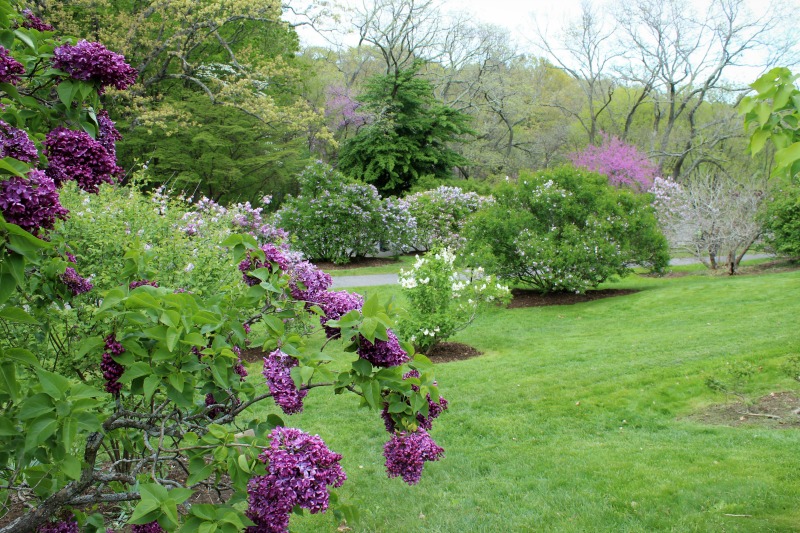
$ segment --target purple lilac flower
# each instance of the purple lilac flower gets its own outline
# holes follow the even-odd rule
[[[314,302],[317,294],[325,291],[331,286],[333,281],[331,276],[324,272],[308,261],[303,261],[294,265],[290,272],[290,277],[289,286],[292,297],[298,300],[305,301]]]
[[[327,322],[331,320],[338,320],[347,313],[353,310],[360,310],[363,306],[364,300],[362,296],[357,293],[350,293],[346,291],[326,291],[317,293],[315,297],[314,303],[318,304],[325,314],[325,316],[320,318],[320,322],[324,326],[325,332],[328,338],[336,338],[339,334],[339,330],[335,328],[326,327]]]
[[[432,426],[432,421],[448,408],[448,402],[445,398],[440,396],[437,402],[433,401],[430,394],[427,394],[428,412],[427,416],[417,412],[416,419],[419,427],[425,430],[431,430]],[[384,403],[381,415],[388,433],[394,433],[397,428],[395,423],[388,409],[388,403]],[[403,375],[403,380],[412,377],[420,378],[420,372],[414,369]],[[419,386],[411,384],[412,391],[419,392]],[[433,385],[438,384],[434,380]]]
[[[115,153],[104,146],[110,143],[114,133],[109,131],[105,132],[106,137],[101,140],[95,140],[87,132],[70,130],[60,126],[47,134],[44,145],[49,164],[46,170],[48,176],[59,186],[66,181],[74,179],[82,190],[92,193],[97,193],[100,183],[113,183],[113,178],[124,171],[117,165]]]
[[[38,161],[39,155],[35,146],[25,131],[11,126],[0,119],[0,157],[11,157],[27,163],[33,163]]]
[[[122,136],[115,127],[115,123],[109,117],[107,110],[101,110],[97,115],[97,119],[99,127],[98,131],[97,140],[107,151],[110,154],[116,158],[115,143],[123,138]]]
[[[75,45],[65,44],[54,50],[53,67],[66,72],[74,79],[97,82],[99,84],[98,93],[103,95],[105,87],[112,86],[121,91],[136,82],[137,71],[128,65],[122,55],[110,51],[99,43],[82,40]]]
[[[46,23],[36,16],[33,13],[30,9],[24,9],[22,13],[25,19],[22,23],[22,27],[30,29],[34,29],[40,31],[52,31],[54,30],[53,26]]]
[[[72,292],[73,296],[76,296],[89,291],[93,288],[93,284],[87,279],[83,278],[77,273],[75,269],[71,267],[67,267],[64,273],[60,277],[61,280],[68,288]]]
[[[14,176],[0,183],[0,209],[6,221],[18,225],[23,229],[37,235],[43,229],[52,229],[56,219],[65,219],[68,212],[60,203],[59,197],[54,182],[42,171],[34,169],[28,173],[28,179]]]
[[[261,268],[267,268],[271,273],[273,270],[273,265],[277,265],[280,270],[287,271],[289,267],[288,261],[281,250],[271,243],[266,243],[260,247],[264,253],[266,258],[266,262],[251,257],[250,252],[248,252],[247,258],[242,261],[239,265],[239,269],[243,274],[243,281],[250,286],[257,285],[262,281],[257,278],[250,276],[246,273]]]
[[[398,366],[411,360],[407,354],[400,346],[399,341],[394,333],[388,329],[388,341],[377,339],[373,343],[362,337],[359,347],[357,351],[360,357],[379,367],[389,367]]]
[[[0,46],[0,82],[15,85],[19,82],[21,75],[25,73],[23,65],[10,56],[10,52],[4,47]]]
[[[209,418],[213,419],[224,412],[224,409],[221,407],[215,407],[210,409],[207,414]],[[214,405],[218,403],[212,393],[208,393],[205,397],[205,405],[208,407]]]
[[[154,287],[158,287],[158,283],[156,281],[152,281],[145,279],[140,280],[129,282],[129,289],[132,290],[145,285]]]
[[[384,447],[384,454],[387,473],[390,478],[401,476],[406,483],[413,485],[419,482],[425,461],[435,461],[440,459],[444,450],[435,443],[424,429],[411,433],[395,433]]]
[[[233,367],[234,372],[240,376],[240,380],[242,381],[248,376],[248,372],[242,363],[241,354],[241,350],[238,346],[234,346],[233,351],[237,356],[237,361]]]
[[[277,427],[270,433],[271,445],[258,458],[266,464],[266,475],[252,477],[248,484],[248,507],[246,514],[256,525],[246,529],[247,533],[288,532],[289,514],[295,505],[307,509],[312,513],[326,512],[329,504],[328,486],[340,487],[347,478],[339,463],[342,456],[329,450],[319,436],[312,436],[294,428]]]
[[[77,522],[73,517],[69,519],[55,522],[49,522],[41,526],[37,529],[37,533],[79,533],[80,530]]]
[[[102,354],[101,367],[104,379],[106,379],[106,391],[114,395],[118,395],[123,385],[117,381],[124,372],[124,367],[118,363],[113,358],[114,355],[121,355],[125,351],[121,344],[116,340],[113,334],[105,338],[105,352]]]
[[[155,521],[142,525],[131,525],[131,533],[161,533],[165,531],[156,521]]]
[[[303,399],[307,396],[308,390],[298,390],[291,376],[291,369],[299,364],[297,360],[278,349],[269,354],[264,360],[263,374],[275,402],[287,415],[299,413],[303,411]]]

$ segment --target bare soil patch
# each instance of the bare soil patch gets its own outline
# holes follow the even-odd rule
[[[454,342],[440,342],[431,349],[426,355],[435,363],[443,363],[468,359],[482,355],[482,353],[473,347],[462,343]]]
[[[546,293],[542,293],[537,290],[531,289],[512,289],[512,300],[508,307],[513,308],[536,307],[565,305],[569,305],[607,298],[632,294],[639,291],[632,289],[604,289],[588,291],[583,294],[578,294],[566,292]]]
[[[800,399],[793,392],[774,392],[757,399],[754,403],[748,405],[742,402],[737,402],[711,406],[687,418],[691,420],[712,425],[722,425],[735,427],[744,426],[756,426],[769,429],[800,429]]]

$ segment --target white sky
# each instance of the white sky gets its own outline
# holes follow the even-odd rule
[[[440,0],[443,9],[450,11],[463,11],[473,14],[477,20],[507,28],[522,51],[538,55],[543,55],[531,42],[534,38],[537,25],[551,35],[557,35],[561,28],[578,17],[581,11],[581,0]],[[727,70],[727,77],[738,82],[751,83],[763,69],[758,68],[736,67]],[[756,17],[764,16],[771,13],[770,0],[745,0],[746,7]],[[324,45],[328,44],[309,28],[299,27],[298,32],[304,45]],[[800,0],[772,0],[786,13],[794,15],[800,11]],[[703,16],[708,8],[710,0],[688,0],[699,16]],[[592,4],[599,10],[610,3],[608,0],[592,0]],[[752,55],[746,59],[750,64],[761,63],[760,58]],[[370,0],[340,0],[340,2],[352,5]],[[349,27],[349,22],[345,20],[340,23],[345,28]]]

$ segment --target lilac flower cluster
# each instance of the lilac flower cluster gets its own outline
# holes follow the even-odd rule
[[[433,401],[430,394],[427,393],[428,413],[427,417],[421,413],[417,413],[416,419],[419,427],[425,430],[430,431],[432,427],[432,423],[442,412],[448,408],[448,402],[445,398],[440,396],[437,402]],[[388,403],[384,403],[383,409],[381,413],[387,432],[394,433],[396,429],[396,425],[388,409]],[[412,377],[420,378],[420,373],[413,369],[403,375],[403,380]],[[412,384],[411,389],[416,392],[420,390],[418,386]],[[432,384],[436,385],[435,380]]]
[[[111,155],[116,159],[116,154],[115,145],[116,141],[121,140],[122,136],[115,127],[115,123],[111,120],[106,110],[101,110],[97,115],[97,119],[99,127],[98,131],[97,140],[106,150]]]
[[[37,533],[79,533],[80,530],[77,521],[72,517],[71,519],[47,523],[41,526],[37,529]]]
[[[290,273],[290,277],[289,286],[291,295],[294,299],[302,301],[314,302],[317,295],[325,291],[331,286],[333,281],[331,276],[318,268],[308,261],[303,261],[292,266]]]
[[[72,78],[85,81],[92,81],[99,84],[98,93],[103,95],[105,87],[112,86],[121,91],[136,82],[137,71],[128,65],[122,55],[110,51],[99,43],[82,40],[75,45],[65,44],[54,50],[53,67],[67,72]]]
[[[155,521],[149,523],[141,525],[131,525],[131,533],[163,533],[165,530]]]
[[[243,274],[243,281],[250,286],[256,285],[261,282],[258,278],[248,275],[248,272],[261,268],[267,268],[272,273],[274,264],[281,270],[286,272],[289,268],[289,263],[282,250],[270,243],[266,243],[260,247],[265,254],[266,262],[252,258],[249,251],[247,256],[239,265],[239,269]]]
[[[27,163],[33,163],[39,160],[39,154],[34,144],[25,131],[11,126],[0,119],[0,157],[11,157]]]
[[[52,229],[56,219],[65,219],[68,212],[60,203],[59,197],[54,182],[41,171],[35,169],[28,172],[28,180],[14,176],[0,183],[0,210],[7,222],[15,224],[35,235],[39,233],[41,229]]]
[[[147,285],[147,286],[158,287],[158,283],[156,281],[152,281],[145,279],[140,280],[129,282],[129,290],[133,290],[139,287]]]
[[[4,47],[0,46],[0,82],[15,85],[20,81],[20,77],[25,71],[23,65],[10,56],[10,52]]]
[[[449,247],[455,249],[464,245],[465,239],[460,236],[468,216],[485,206],[493,205],[495,199],[490,196],[481,196],[473,192],[465,192],[457,187],[441,186],[435,189],[416,193],[406,197],[409,212],[416,221],[416,249],[424,250],[437,246]]]
[[[357,352],[360,357],[379,367],[389,367],[398,366],[411,360],[408,354],[402,349],[396,336],[391,330],[388,330],[388,341],[377,339],[373,343],[362,337]]]
[[[97,193],[101,183],[113,183],[114,176],[120,175],[123,171],[116,163],[116,157],[114,151],[109,152],[106,146],[113,144],[114,134],[107,129],[107,123],[103,127],[105,136],[102,140],[94,140],[87,132],[70,130],[60,126],[48,133],[44,142],[45,150],[49,165],[46,171],[48,176],[59,186],[64,182],[73,179],[77,182],[80,188],[91,193]]]
[[[299,413],[303,411],[303,399],[307,396],[308,390],[298,390],[291,376],[291,369],[299,364],[297,360],[277,349],[264,358],[263,374],[275,402],[287,415]]]
[[[247,528],[247,533],[287,532],[290,513],[295,505],[307,509],[312,513],[325,512],[330,504],[327,486],[340,487],[347,478],[339,463],[342,456],[329,450],[319,436],[312,436],[294,428],[277,427],[270,433],[271,445],[258,458],[266,464],[266,475],[252,477],[248,484],[248,508],[245,514],[257,525]]]
[[[67,267],[64,273],[60,277],[61,281],[65,284],[74,296],[76,296],[89,291],[93,288],[93,284],[87,279],[81,277],[73,267]]]
[[[387,473],[390,478],[400,476],[408,485],[413,485],[419,482],[425,461],[436,461],[440,459],[444,450],[435,443],[425,430],[420,429],[412,433],[401,432],[394,434],[384,447],[384,454]]]
[[[239,375],[242,381],[248,376],[248,372],[242,362],[241,354],[241,350],[238,346],[234,346],[233,351],[237,356],[237,360],[233,367],[234,372]]]
[[[52,31],[54,30],[53,26],[46,23],[36,16],[33,13],[30,9],[24,9],[22,13],[25,19],[22,23],[22,27],[30,29],[34,29],[40,31]]]
[[[209,410],[207,414],[209,418],[214,419],[225,411],[222,407],[214,407]],[[205,397],[205,404],[207,408],[218,403],[212,393],[208,393]]]
[[[325,316],[320,318],[320,322],[324,327],[327,338],[334,338],[339,336],[339,329],[327,327],[327,322],[331,320],[338,320],[347,313],[353,310],[359,310],[363,307],[364,299],[359,293],[350,293],[346,291],[326,291],[317,293],[312,302],[318,304],[325,314]]]
[[[105,351],[102,355],[101,364],[101,369],[106,383],[105,387],[106,391],[114,395],[118,395],[123,385],[117,381],[124,372],[124,367],[118,363],[113,358],[114,355],[121,355],[125,351],[121,344],[115,338],[114,333],[105,338]]]

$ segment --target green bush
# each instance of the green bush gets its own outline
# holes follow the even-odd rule
[[[795,258],[800,258],[800,187],[796,186],[787,190],[768,206],[765,219],[765,233],[767,242],[777,253]]]
[[[434,189],[416,193],[406,197],[409,211],[415,220],[416,226],[416,239],[414,243],[415,247],[420,250],[427,250],[437,246],[456,248],[463,246],[463,239],[460,235],[468,217],[482,207],[493,203],[493,198],[489,196],[481,196],[474,192],[464,192],[460,187],[451,187],[442,185]]]
[[[299,178],[300,194],[296,197],[289,197],[276,214],[277,224],[295,237],[296,246],[304,255],[315,260],[329,260],[338,264],[348,263],[351,258],[376,253],[381,242],[389,243],[394,250],[399,251],[414,237],[407,230],[413,227],[413,220],[404,208],[398,208],[397,201],[382,200],[375,187],[357,182],[319,162],[306,168]]]
[[[611,187],[604,176],[570,167],[563,167],[542,173],[523,173],[516,183],[510,183],[498,190],[496,204],[478,212],[469,220],[465,228],[467,262],[472,265],[484,265],[489,272],[536,287],[545,292],[566,291],[583,292],[616,275],[625,275],[635,264],[661,271],[668,263],[668,244],[658,229],[649,196]]]

